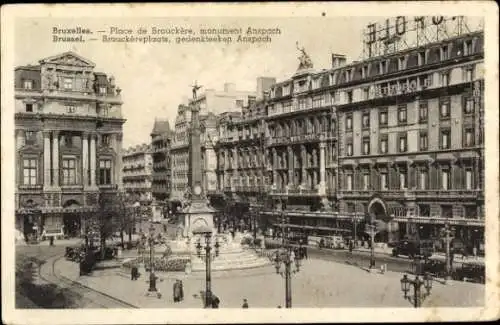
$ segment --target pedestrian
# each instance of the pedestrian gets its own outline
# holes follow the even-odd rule
[[[179,280],[177,279],[174,284],[173,287],[173,298],[174,302],[179,302],[180,300],[180,287]]]
[[[212,294],[212,301],[211,299],[212,308],[217,309],[219,308],[220,300],[217,296]]]
[[[247,299],[243,299],[243,303],[242,308],[246,309],[249,308],[248,302]]]
[[[184,294],[183,291],[183,284],[182,280],[179,280],[179,296],[180,294],[179,299],[181,301],[183,301]]]
[[[354,244],[352,240],[350,240],[349,243],[349,252],[352,254],[354,246]]]
[[[138,268],[136,264],[134,264],[131,269],[131,280],[133,280],[133,281],[138,279],[139,275]]]
[[[54,246],[54,236],[50,236],[49,242],[50,240],[50,246]]]

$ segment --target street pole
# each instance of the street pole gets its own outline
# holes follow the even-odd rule
[[[421,302],[420,283],[418,276],[416,277],[414,284],[414,307],[417,308],[421,307]]]
[[[354,247],[358,246],[357,245],[357,214],[355,211],[354,220]]]
[[[285,280],[286,300],[285,305],[286,303],[286,308],[292,308],[292,300],[291,281],[291,262],[292,261],[288,260],[285,263]],[[290,254],[288,257],[289,258]]]
[[[445,232],[446,252],[446,272],[445,281],[451,279],[451,269],[452,269],[451,265],[450,246],[450,240],[451,242],[450,236],[450,232],[449,225],[447,224],[445,224]]]
[[[206,287],[205,304],[205,308],[210,308],[211,306],[212,293],[211,292],[211,258],[210,254],[211,250],[210,243],[210,235],[206,235],[205,239],[206,241],[206,248],[205,246],[206,255],[205,260],[206,258]]]

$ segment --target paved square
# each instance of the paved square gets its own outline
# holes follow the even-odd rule
[[[412,307],[410,302],[403,299],[400,283],[401,273],[388,272],[384,274],[370,273],[355,266],[319,260],[305,260],[299,273],[294,274],[292,280],[293,307]],[[161,299],[144,296],[148,286],[146,281],[148,274],[133,282],[126,273],[110,270],[97,271],[91,276],[78,277],[77,264],[60,259],[55,265],[64,274],[92,288],[119,298],[140,307],[185,308],[198,308],[203,307],[199,292],[205,288],[204,274],[197,274],[193,276],[179,275],[183,280],[185,301],[174,304],[172,297],[172,287],[176,277],[175,274],[158,274],[162,280],[157,284],[163,295]],[[280,306],[284,307],[285,299],[284,279],[276,273],[274,267],[270,265],[264,269],[233,272],[226,272],[222,275],[214,271],[212,279],[212,291],[221,299],[220,308],[240,308],[244,297],[248,300],[250,307],[273,308]],[[434,281],[431,296],[424,301],[423,306],[442,307],[478,307],[484,305],[485,285],[453,281],[446,285]]]

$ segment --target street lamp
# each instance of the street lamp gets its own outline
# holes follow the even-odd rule
[[[407,299],[411,300],[411,296],[408,296],[408,292],[410,291],[410,287],[413,286],[413,304],[415,308],[419,308],[422,304],[425,299],[429,296],[432,288],[432,284],[433,278],[427,271],[422,279],[418,276],[420,275],[416,275],[415,279],[412,280],[408,278],[407,274],[404,274],[400,281],[401,285],[401,290],[403,291],[405,300]],[[422,292],[421,288],[423,285],[427,292]]]
[[[147,295],[154,293],[156,293],[159,299],[161,297],[161,293],[157,290],[156,285],[156,276],[154,272],[154,232],[155,228],[154,228],[153,224],[151,224],[149,230],[150,234],[148,239],[150,250],[150,268],[149,287],[147,293]]]
[[[302,258],[301,253],[302,243],[300,243],[299,250],[299,254],[295,254],[292,247],[286,242],[288,235],[288,228],[285,227],[285,222],[288,222],[288,218],[285,218],[283,213],[281,218],[282,238],[282,247],[275,252],[275,256],[274,260],[276,271],[276,273],[280,275],[285,278],[285,304],[286,308],[292,308],[292,298],[291,277],[292,273],[296,273],[300,271],[301,260]],[[282,265],[284,265],[284,270],[282,270]],[[296,267],[292,270],[293,265]]]
[[[374,245],[374,239],[376,232],[376,225],[374,224],[368,224],[367,226],[366,224],[367,231],[365,231],[369,234],[370,238],[370,262],[369,269],[371,270],[375,269],[375,264]]]
[[[205,251],[206,279],[205,300],[205,308],[210,308],[212,299],[211,284],[211,261],[212,257],[211,254],[212,246],[211,248],[212,230],[208,226],[204,225],[197,228],[193,230],[193,235],[199,235],[205,238],[205,243],[204,247],[201,243],[201,238],[198,241],[196,247],[198,257],[201,258],[202,254],[202,249],[206,250]],[[214,243],[215,256],[219,256],[219,248],[220,246],[218,240]]]

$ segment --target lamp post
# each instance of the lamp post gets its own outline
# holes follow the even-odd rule
[[[445,269],[446,273],[445,277],[445,281],[447,281],[451,279],[452,266],[451,253],[451,242],[453,239],[452,232],[454,232],[454,229],[450,227],[449,222],[447,219],[443,230],[444,231],[445,239],[446,258],[445,265]]]
[[[159,299],[162,296],[156,287],[156,280],[157,278],[154,272],[154,228],[153,224],[151,224],[149,230],[150,234],[148,239],[150,250],[150,268],[149,287],[147,293],[147,295],[154,293],[156,293]]]
[[[367,231],[365,231],[369,234],[370,238],[370,262],[369,269],[371,270],[375,269],[375,264],[374,245],[374,239],[376,232],[376,225],[372,224],[368,224],[367,226],[366,224]]]
[[[285,222],[288,223],[288,218],[285,217],[283,212],[281,217],[282,239],[282,247],[275,252],[275,256],[274,260],[276,271],[276,273],[280,275],[285,278],[285,308],[292,308],[292,296],[291,277],[292,273],[296,273],[300,271],[300,265],[302,257],[300,253],[296,255],[293,250],[293,248],[289,245],[287,241],[288,233],[288,229],[285,225]],[[284,265],[284,270],[282,270],[282,265]],[[294,265],[296,269],[291,269]],[[302,243],[300,243],[300,248],[302,247]],[[301,251],[299,248],[299,252]]]
[[[403,291],[405,300],[408,299],[412,300],[414,307],[417,308],[421,307],[423,302],[430,294],[432,288],[432,284],[433,278],[427,271],[422,280],[419,275],[416,275],[415,279],[409,279],[407,274],[404,274],[400,281],[401,285],[401,290]],[[411,285],[413,288],[413,299],[408,295]],[[424,286],[426,290],[425,292],[422,292],[421,287]]]
[[[202,253],[202,249],[204,249],[205,253],[206,277],[205,290],[205,308],[210,308],[212,302],[211,279],[211,263],[212,255],[211,257],[212,246],[211,248],[212,230],[207,226],[201,226],[198,228],[193,230],[193,235],[199,235],[200,239],[198,241],[196,247],[197,251],[197,255],[201,258]],[[219,244],[216,240],[214,247],[215,252],[215,256],[219,256]],[[205,244],[204,247],[201,243],[201,238],[205,238]]]

